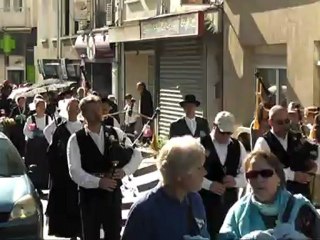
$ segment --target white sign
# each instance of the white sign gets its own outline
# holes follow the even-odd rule
[[[88,38],[87,47],[87,57],[90,61],[94,60],[95,56],[96,49],[94,37],[93,36],[89,36]]]

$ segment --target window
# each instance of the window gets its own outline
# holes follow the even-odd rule
[[[13,7],[15,12],[22,12],[23,10],[23,3],[22,1],[24,0],[13,0]]]
[[[9,12],[11,8],[11,0],[4,0],[4,12]]]
[[[284,105],[288,104],[287,103],[287,99],[286,95],[287,91],[287,70],[284,68],[270,67],[259,67],[256,69],[259,74],[260,75],[262,80],[262,83],[267,91],[262,91],[264,96],[268,95],[267,90],[269,93],[270,100],[274,103]]]
[[[182,0],[181,3],[182,4],[209,4],[210,2],[210,0]]]

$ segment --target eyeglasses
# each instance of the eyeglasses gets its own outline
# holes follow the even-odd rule
[[[256,170],[252,170],[245,173],[245,177],[248,179],[256,179],[258,176],[259,175],[264,178],[269,178],[273,176],[274,175],[274,171],[270,169],[265,169],[263,170],[259,170],[261,171]]]
[[[288,119],[284,119],[280,120],[282,119],[276,120],[275,121],[278,126],[279,125],[285,125],[290,124],[290,120],[287,118]]]

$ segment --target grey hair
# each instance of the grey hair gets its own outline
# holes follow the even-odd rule
[[[176,137],[169,140],[163,147],[160,151],[157,162],[157,166],[162,176],[163,184],[168,184],[173,178],[182,174],[190,172],[196,165],[200,159],[205,159],[205,150],[199,141],[190,136],[184,136],[182,137]]]
[[[280,105],[276,105],[272,107],[269,111],[269,119],[273,119],[274,115],[281,111],[286,111],[286,107],[285,109],[284,107]]]

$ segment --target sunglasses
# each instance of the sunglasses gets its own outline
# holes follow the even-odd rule
[[[281,120],[275,120],[276,124],[279,125],[285,125],[290,124],[290,120],[288,119],[285,119]]]
[[[217,127],[219,134],[225,135],[229,135],[229,136],[233,134],[232,132],[223,132],[218,128]]]
[[[273,176],[274,175],[274,171],[270,169],[266,169],[258,171],[256,170],[252,170],[245,173],[245,177],[248,179],[256,179],[258,176],[259,175],[264,178],[269,178]]]

